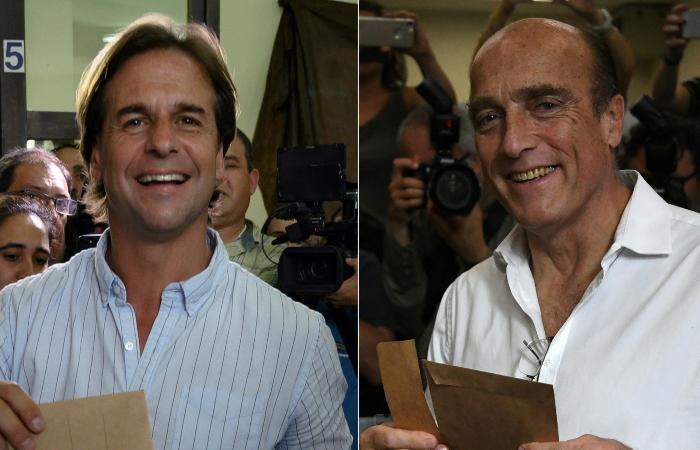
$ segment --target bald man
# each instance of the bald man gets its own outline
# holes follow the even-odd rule
[[[485,180],[519,224],[488,259],[457,279],[443,296],[428,354],[429,360],[550,384],[554,386],[560,443],[523,443],[522,449],[696,448],[700,439],[700,359],[687,351],[699,347],[700,304],[696,270],[700,261],[700,215],[666,204],[635,171],[616,171],[613,150],[620,143],[624,102],[617,87],[613,61],[601,37],[552,20],[528,19],[511,24],[489,39],[476,55],[471,68],[471,113],[476,132],[475,139]],[[444,448],[431,434],[379,426],[368,429],[361,437],[362,449],[406,448],[411,449]]]

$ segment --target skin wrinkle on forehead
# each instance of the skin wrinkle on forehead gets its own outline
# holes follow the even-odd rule
[[[533,79],[537,79],[540,75],[547,75],[546,67],[540,67],[535,59],[518,58],[519,55],[528,53],[533,47],[537,48],[539,53],[546,54],[550,53],[565,56],[569,61],[586,60],[593,57],[581,33],[577,28],[560,22],[547,19],[523,19],[502,29],[489,39],[479,50],[475,56],[469,71],[472,87],[470,96],[478,91],[478,71],[487,76],[497,72],[502,67],[494,67],[489,70],[476,71],[479,66],[493,64],[494,61],[502,61],[504,56],[510,56],[517,66],[521,68],[521,72],[529,74]],[[576,71],[570,68],[567,79],[577,82],[590,83],[594,75],[589,71]],[[506,84],[501,84],[496,95],[502,96],[503,92],[511,92],[510,86]],[[470,105],[476,100],[473,96],[470,100]],[[585,100],[592,103],[592,97]]]

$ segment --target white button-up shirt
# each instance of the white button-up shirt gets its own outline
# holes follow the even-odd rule
[[[635,172],[620,172],[621,179],[634,190],[618,225],[612,245],[601,261],[601,269],[549,346],[538,380],[554,385],[560,440],[567,440],[586,434],[616,439],[636,449],[700,449],[700,280],[700,214],[669,205]],[[516,227],[490,258],[458,278],[445,293],[437,318],[428,355],[430,360],[524,379],[523,360],[533,357],[522,342],[546,338],[523,229]]]

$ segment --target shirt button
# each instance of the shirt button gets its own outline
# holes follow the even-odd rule
[[[128,351],[132,351],[134,347],[134,343],[130,341],[127,341],[124,345],[125,349]]]

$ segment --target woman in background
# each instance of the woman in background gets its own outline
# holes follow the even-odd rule
[[[388,187],[393,170],[393,160],[399,156],[396,139],[399,126],[410,111],[424,102],[414,88],[405,86],[406,80],[405,53],[415,60],[424,78],[430,77],[437,81],[454,100],[455,93],[449,80],[437,61],[424,32],[416,20],[414,46],[400,50],[387,47],[359,47],[359,169],[362,182],[360,197],[361,246],[377,254],[381,254],[381,245],[374,236],[383,234],[388,198]],[[385,11],[377,2],[359,0],[359,16],[367,16],[417,19],[414,13],[404,11]]]
[[[55,238],[57,229],[56,214],[48,203],[36,198],[19,194],[0,194],[0,289],[25,277],[39,273],[47,268],[51,255],[51,245]]]

